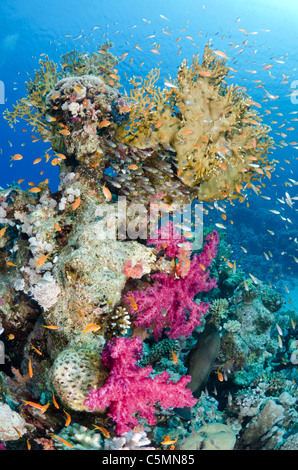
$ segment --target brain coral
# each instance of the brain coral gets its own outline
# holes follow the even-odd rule
[[[88,407],[84,406],[84,402],[89,391],[94,387],[99,388],[103,385],[108,375],[108,371],[102,364],[98,351],[86,348],[67,348],[58,355],[53,364],[52,371],[52,383],[57,394],[63,403],[70,408],[77,411],[91,411]]]

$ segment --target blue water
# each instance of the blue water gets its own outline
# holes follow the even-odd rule
[[[228,82],[244,86],[254,101],[262,104],[263,108],[271,110],[271,114],[264,114],[264,122],[272,126],[272,137],[278,142],[285,140],[287,146],[277,146],[272,157],[279,161],[271,180],[267,179],[263,194],[266,198],[257,197],[253,192],[249,196],[249,206],[236,204],[226,209],[234,224],[227,224],[227,241],[231,244],[235,258],[242,268],[263,277],[283,290],[285,278],[293,288],[298,271],[294,256],[298,258],[297,243],[297,211],[294,203],[292,208],[277,199],[284,200],[286,191],[292,199],[297,194],[295,182],[298,174],[298,150],[288,143],[297,140],[297,122],[291,120],[298,109],[298,105],[291,101],[291,88],[294,80],[298,80],[297,63],[298,38],[297,34],[298,12],[296,0],[286,0],[282,2],[275,0],[203,0],[149,0],[112,0],[105,2],[94,0],[71,0],[44,2],[37,0],[2,0],[0,6],[0,79],[5,87],[5,104],[0,104],[1,110],[12,107],[15,102],[26,94],[25,82],[34,75],[34,69],[38,68],[38,60],[45,54],[57,62],[61,54],[75,48],[89,52],[97,51],[97,45],[109,40],[114,43],[113,53],[118,56],[128,51],[128,57],[118,66],[124,88],[128,88],[125,76],[146,75],[151,68],[161,66],[161,79],[176,76],[177,70],[183,59],[191,59],[194,54],[202,55],[205,43],[211,39],[213,49],[225,50],[230,58],[229,65],[238,71]],[[58,184],[58,168],[45,163],[32,164],[33,160],[44,155],[49,148],[49,144],[38,142],[33,143],[30,130],[23,132],[25,125],[20,122],[15,131],[0,117],[0,147],[2,151],[0,163],[0,186],[4,187],[23,178],[36,184],[48,177],[51,191],[56,191]],[[24,158],[11,164],[11,156],[20,152]],[[222,221],[213,209],[210,216],[211,222]],[[264,101],[267,92],[272,96],[278,95],[279,99]],[[269,211],[280,210],[285,220]],[[150,52],[158,44],[160,55]],[[259,88],[254,80],[262,80],[264,87]],[[272,253],[267,263],[263,251]],[[270,70],[262,68],[269,64],[274,64]],[[248,71],[257,70],[256,75]],[[242,246],[249,252],[244,254]],[[295,130],[287,131],[291,126]],[[238,29],[244,29],[248,34]]]

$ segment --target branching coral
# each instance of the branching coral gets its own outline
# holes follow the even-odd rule
[[[49,140],[54,134],[47,120],[46,115],[45,97],[51,90],[62,75],[58,70],[57,65],[47,57],[39,60],[40,68],[35,71],[35,77],[27,83],[27,97],[20,99],[13,107],[12,111],[5,110],[4,117],[12,127],[21,119],[31,125],[34,132],[38,132],[43,139],[44,140]]]
[[[116,431],[118,435],[129,431],[138,424],[136,413],[141,417],[146,419],[149,425],[156,424],[154,404],[158,403],[163,408],[193,406],[196,402],[189,389],[184,388],[191,378],[187,376],[181,377],[176,384],[168,380],[171,375],[165,371],[151,379],[152,366],[142,368],[137,365],[137,360],[141,358],[142,343],[139,337],[132,338],[118,337],[109,342],[102,353],[103,364],[111,371],[103,387],[97,390],[93,388],[84,404],[94,410],[109,407],[109,415],[117,424]]]
[[[160,76],[160,69],[152,69],[144,80],[134,78],[129,81],[133,86],[130,96],[131,106],[128,125],[124,123],[118,130],[118,137],[123,138],[127,142],[140,148],[147,148],[154,147],[163,140],[163,133],[159,130],[167,120],[167,130],[171,129],[171,134],[172,138],[178,127],[179,120],[175,117],[172,117],[172,108],[170,104],[171,97],[173,92],[156,88],[155,84],[158,80]],[[164,142],[169,141],[170,135],[167,135]]]

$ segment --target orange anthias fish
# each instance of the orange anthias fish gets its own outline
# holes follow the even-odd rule
[[[42,413],[44,413],[46,412],[48,408],[50,403],[49,402],[45,405],[40,405],[40,404],[29,401],[22,400],[25,402],[25,405],[31,406],[37,409]]]
[[[178,256],[178,262],[176,265],[176,270],[177,274],[181,277],[185,277],[188,273],[190,269],[190,258],[192,249],[192,245],[188,242],[180,248]]]
[[[37,354],[42,355],[42,352],[35,347],[31,344],[30,346]]]
[[[0,238],[4,235],[7,228],[7,226],[6,226],[0,230]]]
[[[10,261],[8,261],[5,263],[9,266],[17,267],[18,266]]]
[[[101,122],[98,124],[99,129],[100,128],[108,127],[108,126],[112,123],[108,120],[105,120]]]
[[[127,113],[131,111],[131,107],[129,106],[123,106],[125,107],[121,107],[120,110],[121,113]]]
[[[223,374],[218,370],[217,369],[216,373],[218,377],[218,380],[222,382],[224,379]]]
[[[84,333],[85,334],[89,332],[96,331],[100,329],[101,327],[99,325],[95,324],[90,324],[83,330],[82,330]]]
[[[202,76],[205,77],[209,77],[211,74],[211,72],[209,71],[202,70],[198,73]]]
[[[127,168],[131,170],[137,170],[138,168],[139,167],[135,164],[129,164]]]
[[[63,129],[58,132],[62,135],[66,135],[64,136],[69,135],[70,135],[70,131],[67,129]]]
[[[60,165],[61,161],[59,158],[54,158],[51,162],[52,165],[55,166]]]
[[[63,410],[66,415],[67,419],[66,417],[65,427],[67,427],[71,422],[71,417],[69,413],[68,413],[64,410]]]
[[[31,359],[29,357],[29,362],[28,366],[29,372],[29,377],[32,378],[33,376],[33,372]]]
[[[112,197],[112,195],[110,191],[105,185],[104,183],[104,186],[102,188],[103,193],[107,201],[111,201]]]
[[[135,300],[132,296],[127,296],[127,298],[131,303],[132,308],[135,310],[137,310],[138,309],[137,304]]]
[[[154,128],[155,127],[157,130],[160,126],[161,128],[161,126],[165,121],[165,119],[163,119],[159,121],[155,124]]]
[[[23,156],[20,154],[16,154],[10,158],[12,159],[10,160],[15,160],[15,161],[23,159]]]
[[[27,192],[37,193],[41,191],[42,190],[38,187],[34,187],[32,188]]]
[[[57,402],[53,391],[52,394],[52,400],[54,405],[58,410],[59,408],[59,406]]]
[[[52,437],[59,440],[65,445],[71,448],[75,447],[64,439],[60,437],[53,434],[51,434],[51,438]]]
[[[176,363],[178,362],[178,359],[176,353],[172,350],[174,349],[171,349],[171,353],[173,362]]]
[[[93,425],[95,429],[98,429],[103,433],[105,437],[109,438],[110,436],[110,435],[106,428],[95,425]]]
[[[81,200],[80,195],[74,203],[72,207],[72,209],[73,211],[77,209],[79,206],[81,202]]]
[[[220,57],[224,58],[225,59],[229,59],[229,58],[224,52],[217,50],[215,50],[214,53],[215,54]]]
[[[177,443],[178,437],[173,440],[170,439],[170,436],[163,436],[163,441],[160,443],[166,445],[171,445],[175,443],[176,441]]]
[[[49,254],[41,256],[37,262],[37,267],[41,267],[45,262],[51,254],[50,252]]]

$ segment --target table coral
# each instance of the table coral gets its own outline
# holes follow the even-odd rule
[[[130,96],[131,110],[128,122],[121,125],[117,132],[118,137],[130,145],[142,148],[158,147],[162,146],[175,154],[172,159],[177,168],[177,176],[187,187],[196,187],[198,198],[202,200],[210,200],[227,198],[245,200],[245,189],[252,186],[252,181],[266,175],[270,178],[273,167],[267,158],[269,150],[273,145],[273,140],[268,135],[270,128],[261,124],[261,119],[252,106],[260,106],[246,95],[236,86],[227,86],[224,79],[230,71],[224,60],[219,60],[207,44],[201,66],[196,55],[190,68],[187,61],[183,62],[178,72],[176,81],[171,83],[171,88],[162,90],[154,85],[159,80],[159,70],[151,71],[148,76],[141,85],[132,79],[133,88]]]

